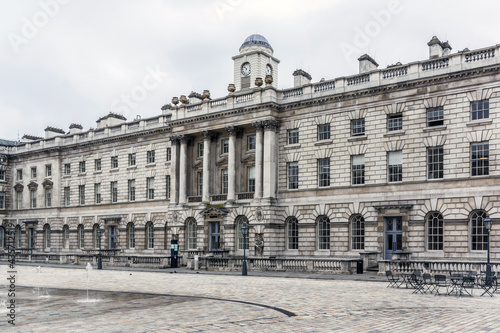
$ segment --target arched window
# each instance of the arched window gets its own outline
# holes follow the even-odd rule
[[[63,244],[65,249],[69,249],[69,227],[68,225],[64,225],[63,228]]]
[[[146,249],[154,249],[154,227],[152,222],[150,221],[146,223]]]
[[[197,223],[195,219],[193,218],[188,218],[187,223],[186,221],[187,227],[187,236],[186,234],[187,242],[187,249],[197,249]]]
[[[81,224],[79,224],[77,229],[78,239],[78,248],[80,249],[84,249],[84,230],[84,226]]]
[[[135,226],[133,222],[129,222],[127,226],[127,240],[128,248],[132,249],[135,248]]]
[[[239,216],[236,218],[237,234],[237,249],[241,250],[245,249],[249,249],[249,244],[248,238],[245,241],[245,236],[243,232],[243,226],[245,223],[248,227],[248,219],[244,216]],[[247,237],[248,237],[248,233],[247,232]]]
[[[351,249],[354,250],[363,250],[364,248],[365,232],[365,222],[363,216],[359,215],[355,215],[351,217]]]
[[[51,246],[51,230],[50,225],[46,224],[44,227],[44,244],[46,249],[49,249]]]
[[[438,212],[432,212],[427,215],[426,224],[427,222],[427,250],[443,250],[443,216]]]
[[[287,249],[290,250],[297,250],[298,248],[298,238],[299,240],[298,231],[298,221],[296,217],[291,216],[287,218],[286,222],[287,234]]]
[[[323,250],[330,249],[330,221],[328,217],[323,215],[324,216],[319,216],[317,219],[318,241],[318,248],[319,250]]]
[[[18,248],[22,248],[22,230],[20,225],[17,225],[15,228],[15,239],[16,247]]]
[[[1,227],[0,225],[0,248],[4,248],[5,246],[5,231],[4,227]]]
[[[471,250],[487,250],[487,239],[488,237],[486,228],[484,226],[484,218],[486,217],[486,213],[483,211],[475,211],[470,214],[471,237]]]
[[[93,235],[93,247],[95,248],[99,248],[100,243],[100,239],[98,231],[100,229],[98,224],[97,223],[93,225],[93,231],[92,229]]]

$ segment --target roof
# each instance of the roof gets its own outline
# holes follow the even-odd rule
[[[241,44],[240,50],[241,52],[241,48],[242,48],[249,45],[259,45],[264,46],[268,48],[272,51],[274,51],[273,49],[265,37],[261,35],[257,34],[253,34],[246,38],[246,39],[242,45]]]

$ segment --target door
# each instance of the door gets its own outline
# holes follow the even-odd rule
[[[220,222],[211,222],[210,225],[210,250],[213,251],[219,251],[220,249]]]
[[[115,249],[116,247],[116,226],[110,226],[109,229],[109,249]]]
[[[385,235],[386,233],[385,240],[385,260],[391,260],[393,253],[401,253],[403,245],[402,238],[403,240],[402,233],[402,217],[385,217]]]

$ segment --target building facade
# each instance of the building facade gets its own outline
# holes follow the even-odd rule
[[[486,258],[489,235],[483,220],[489,215],[493,221],[490,240],[492,261],[500,258],[500,170],[498,163],[500,144],[500,45],[451,53],[451,45],[434,37],[429,43],[429,59],[403,65],[399,63],[383,69],[367,54],[359,58],[360,74],[312,83],[310,74],[300,70],[294,72],[294,88],[277,90],[278,61],[271,46],[263,36],[253,35],[246,39],[234,60],[234,83],[228,86],[229,95],[212,100],[208,91],[173,98],[157,117],[127,121],[123,116],[111,113],[97,121],[97,128],[84,131],[81,125],[72,124],[68,132],[47,126],[44,139],[26,135],[23,142],[2,141],[0,183],[1,248],[6,249],[8,228],[13,228],[17,250],[46,256],[47,260],[65,255],[68,260],[93,254],[99,245],[98,229],[102,231],[101,248],[111,250],[116,263],[142,262],[158,263],[171,253],[171,240],[177,240],[185,264],[195,255],[208,259],[225,258],[239,265],[244,251],[251,259],[255,268],[269,268],[321,270],[321,265],[332,271],[336,262],[363,260],[364,269],[395,261],[477,265],[481,271]],[[273,262],[277,260],[289,260],[278,268]]]

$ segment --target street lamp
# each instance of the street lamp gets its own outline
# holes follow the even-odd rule
[[[101,240],[102,234],[104,231],[100,229],[97,229],[97,233],[99,245],[98,265],[98,269],[102,269],[102,264],[101,247]]]
[[[242,227],[241,227],[243,235],[244,245],[243,243],[244,252],[242,268],[242,276],[246,276],[247,274],[246,252],[246,251],[248,231],[249,227],[248,226],[248,222],[246,221],[244,221]]]
[[[491,284],[491,275],[490,254],[490,233],[492,226],[492,221],[488,214],[486,214],[486,216],[483,221],[485,229],[486,229],[487,233],[487,255],[486,276],[486,283],[489,287]]]

